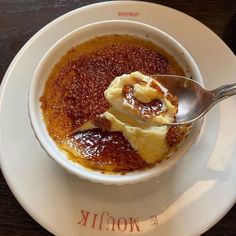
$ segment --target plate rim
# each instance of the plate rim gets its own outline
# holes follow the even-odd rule
[[[4,98],[5,91],[8,83],[7,83],[11,76],[11,74],[21,57],[27,50],[30,45],[34,43],[37,38],[54,25],[58,23],[66,18],[71,16],[87,9],[96,8],[97,6],[110,5],[117,4],[115,5],[128,4],[136,4],[143,5],[160,6],[187,16],[191,18],[199,24],[206,29],[218,39],[224,46],[226,50],[227,48],[227,53],[231,53],[235,58],[234,54],[225,42],[213,31],[205,25],[198,20],[189,15],[185,13],[170,7],[156,3],[141,1],[104,1],[106,2],[95,3],[80,7],[76,8],[61,15],[48,23],[37,31],[21,48],[14,57],[10,63],[5,73],[0,86],[0,110],[2,109],[2,105]],[[19,195],[14,189],[5,171],[3,157],[4,156],[3,151],[2,144],[0,141],[0,167],[3,175],[9,188],[18,202],[29,215],[39,224],[44,228],[50,232],[54,234],[54,230],[48,225],[41,224],[41,217],[36,216],[33,212],[29,207],[21,203],[24,202]],[[219,217],[214,217],[210,224],[208,224],[200,230],[193,235],[198,235],[203,233],[208,230],[223,218],[234,205],[236,202],[236,194],[230,203],[229,200],[226,208],[225,206],[224,211],[221,211],[221,214],[217,215]],[[2,119],[0,115],[0,124]]]

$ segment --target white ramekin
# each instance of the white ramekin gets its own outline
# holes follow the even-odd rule
[[[34,74],[31,84],[28,103],[29,107],[29,113],[32,127],[36,137],[42,147],[48,154],[51,157],[68,171],[80,177],[97,183],[122,185],[123,184],[131,184],[147,180],[155,176],[157,176],[169,169],[187,152],[195,140],[200,129],[201,124],[195,124],[191,133],[179,150],[172,155],[169,159],[162,162],[147,170],[132,172],[125,175],[115,174],[103,174],[98,171],[94,171],[84,167],[69,160],[65,154],[60,150],[49,135],[44,122],[39,99],[43,92],[46,81],[52,69],[61,57],[63,55],[71,48],[83,42],[98,36],[110,34],[125,34],[134,35],[142,38],[151,40],[175,57],[187,74],[202,84],[202,78],[199,70],[195,62],[192,57],[185,48],[172,37],[164,32],[152,26],[142,23],[131,21],[111,20],[113,21],[104,21],[90,24],[77,29],[66,35],[50,48],[40,62]]]

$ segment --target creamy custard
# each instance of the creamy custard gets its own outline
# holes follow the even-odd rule
[[[166,88],[154,79],[139,72],[133,72],[133,73],[120,76],[114,79],[104,93],[105,97],[112,107],[109,110],[99,116],[102,119],[110,123],[108,126],[97,124],[93,120],[87,122],[79,128],[80,131],[88,130],[97,127],[112,132],[116,131],[121,132],[135,150],[137,151],[144,161],[150,164],[162,160],[171,149],[166,140],[167,133],[169,128],[166,124],[173,122],[178,110],[177,98],[170,93]],[[127,95],[126,86],[129,86],[133,90]]]

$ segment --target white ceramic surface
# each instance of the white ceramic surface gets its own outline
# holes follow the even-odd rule
[[[170,169],[189,149],[196,139],[200,130],[201,122],[199,122],[192,127],[192,132],[181,146],[178,151],[174,153],[168,160],[165,160],[150,169],[142,171],[134,172],[125,175],[113,174],[103,174],[98,171],[93,171],[69,160],[64,152],[62,152],[48,134],[46,126],[43,120],[43,117],[41,109],[41,104],[39,100],[43,93],[45,84],[50,74],[52,69],[59,59],[70,49],[81,43],[98,36],[110,34],[125,34],[134,35],[144,39],[148,38],[149,40],[154,42],[176,58],[176,59],[182,66],[187,75],[202,83],[202,78],[199,69],[191,56],[182,45],[179,44],[176,40],[157,28],[142,23],[131,21],[123,21],[114,20],[112,21],[105,21],[94,23],[78,28],[61,39],[52,47],[48,51],[42,59],[35,71],[31,84],[29,94],[29,111],[32,127],[37,138],[42,146],[50,156],[71,173],[94,182],[106,184],[115,184],[119,185],[126,184],[132,184],[150,179],[150,178],[155,177]]]
[[[163,236],[182,236],[199,235],[216,223],[232,206],[236,200],[236,161],[235,134],[236,99],[233,97],[219,104],[207,114],[201,134],[191,150],[172,170],[165,173],[159,177],[148,182],[126,186],[106,186],[85,181],[69,174],[52,160],[46,157],[45,153],[38,144],[34,137],[27,113],[27,101],[29,88],[35,68],[46,51],[62,36],[81,26],[95,21],[115,19],[125,19],[138,21],[153,25],[172,35],[190,52],[197,63],[203,76],[206,87],[211,89],[226,83],[235,83],[236,65],[236,60],[234,55],[230,50],[211,30],[192,18],[182,13],[166,7],[149,3],[137,2],[119,2],[109,2],[78,9],[63,16],[48,25],[38,33],[25,45],[12,62],[1,85],[0,100],[0,144],[1,154],[0,159],[2,171],[9,186],[19,202],[34,219],[55,235],[70,236],[80,235],[85,236],[128,235]],[[112,231],[113,216],[115,223]],[[109,227],[107,231],[107,220]]]

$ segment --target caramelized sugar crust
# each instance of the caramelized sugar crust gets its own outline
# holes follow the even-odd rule
[[[72,130],[90,120],[94,120],[100,114],[109,109],[109,104],[104,97],[104,92],[114,78],[123,74],[128,74],[134,71],[139,71],[144,74],[168,74],[185,75],[182,69],[173,57],[157,46],[149,41],[126,35],[108,35],[95,38],[81,44],[70,50],[59,60],[53,69],[47,81],[43,95],[40,100],[45,122],[50,135],[60,148],[66,151],[71,160],[81,163],[87,167],[104,171],[125,173],[131,171],[138,170],[150,167],[130,145],[120,132],[109,132],[99,129],[90,130],[67,136]],[[186,135],[187,131],[180,127],[176,127],[169,130],[166,139],[168,144],[172,147],[179,144]]]

